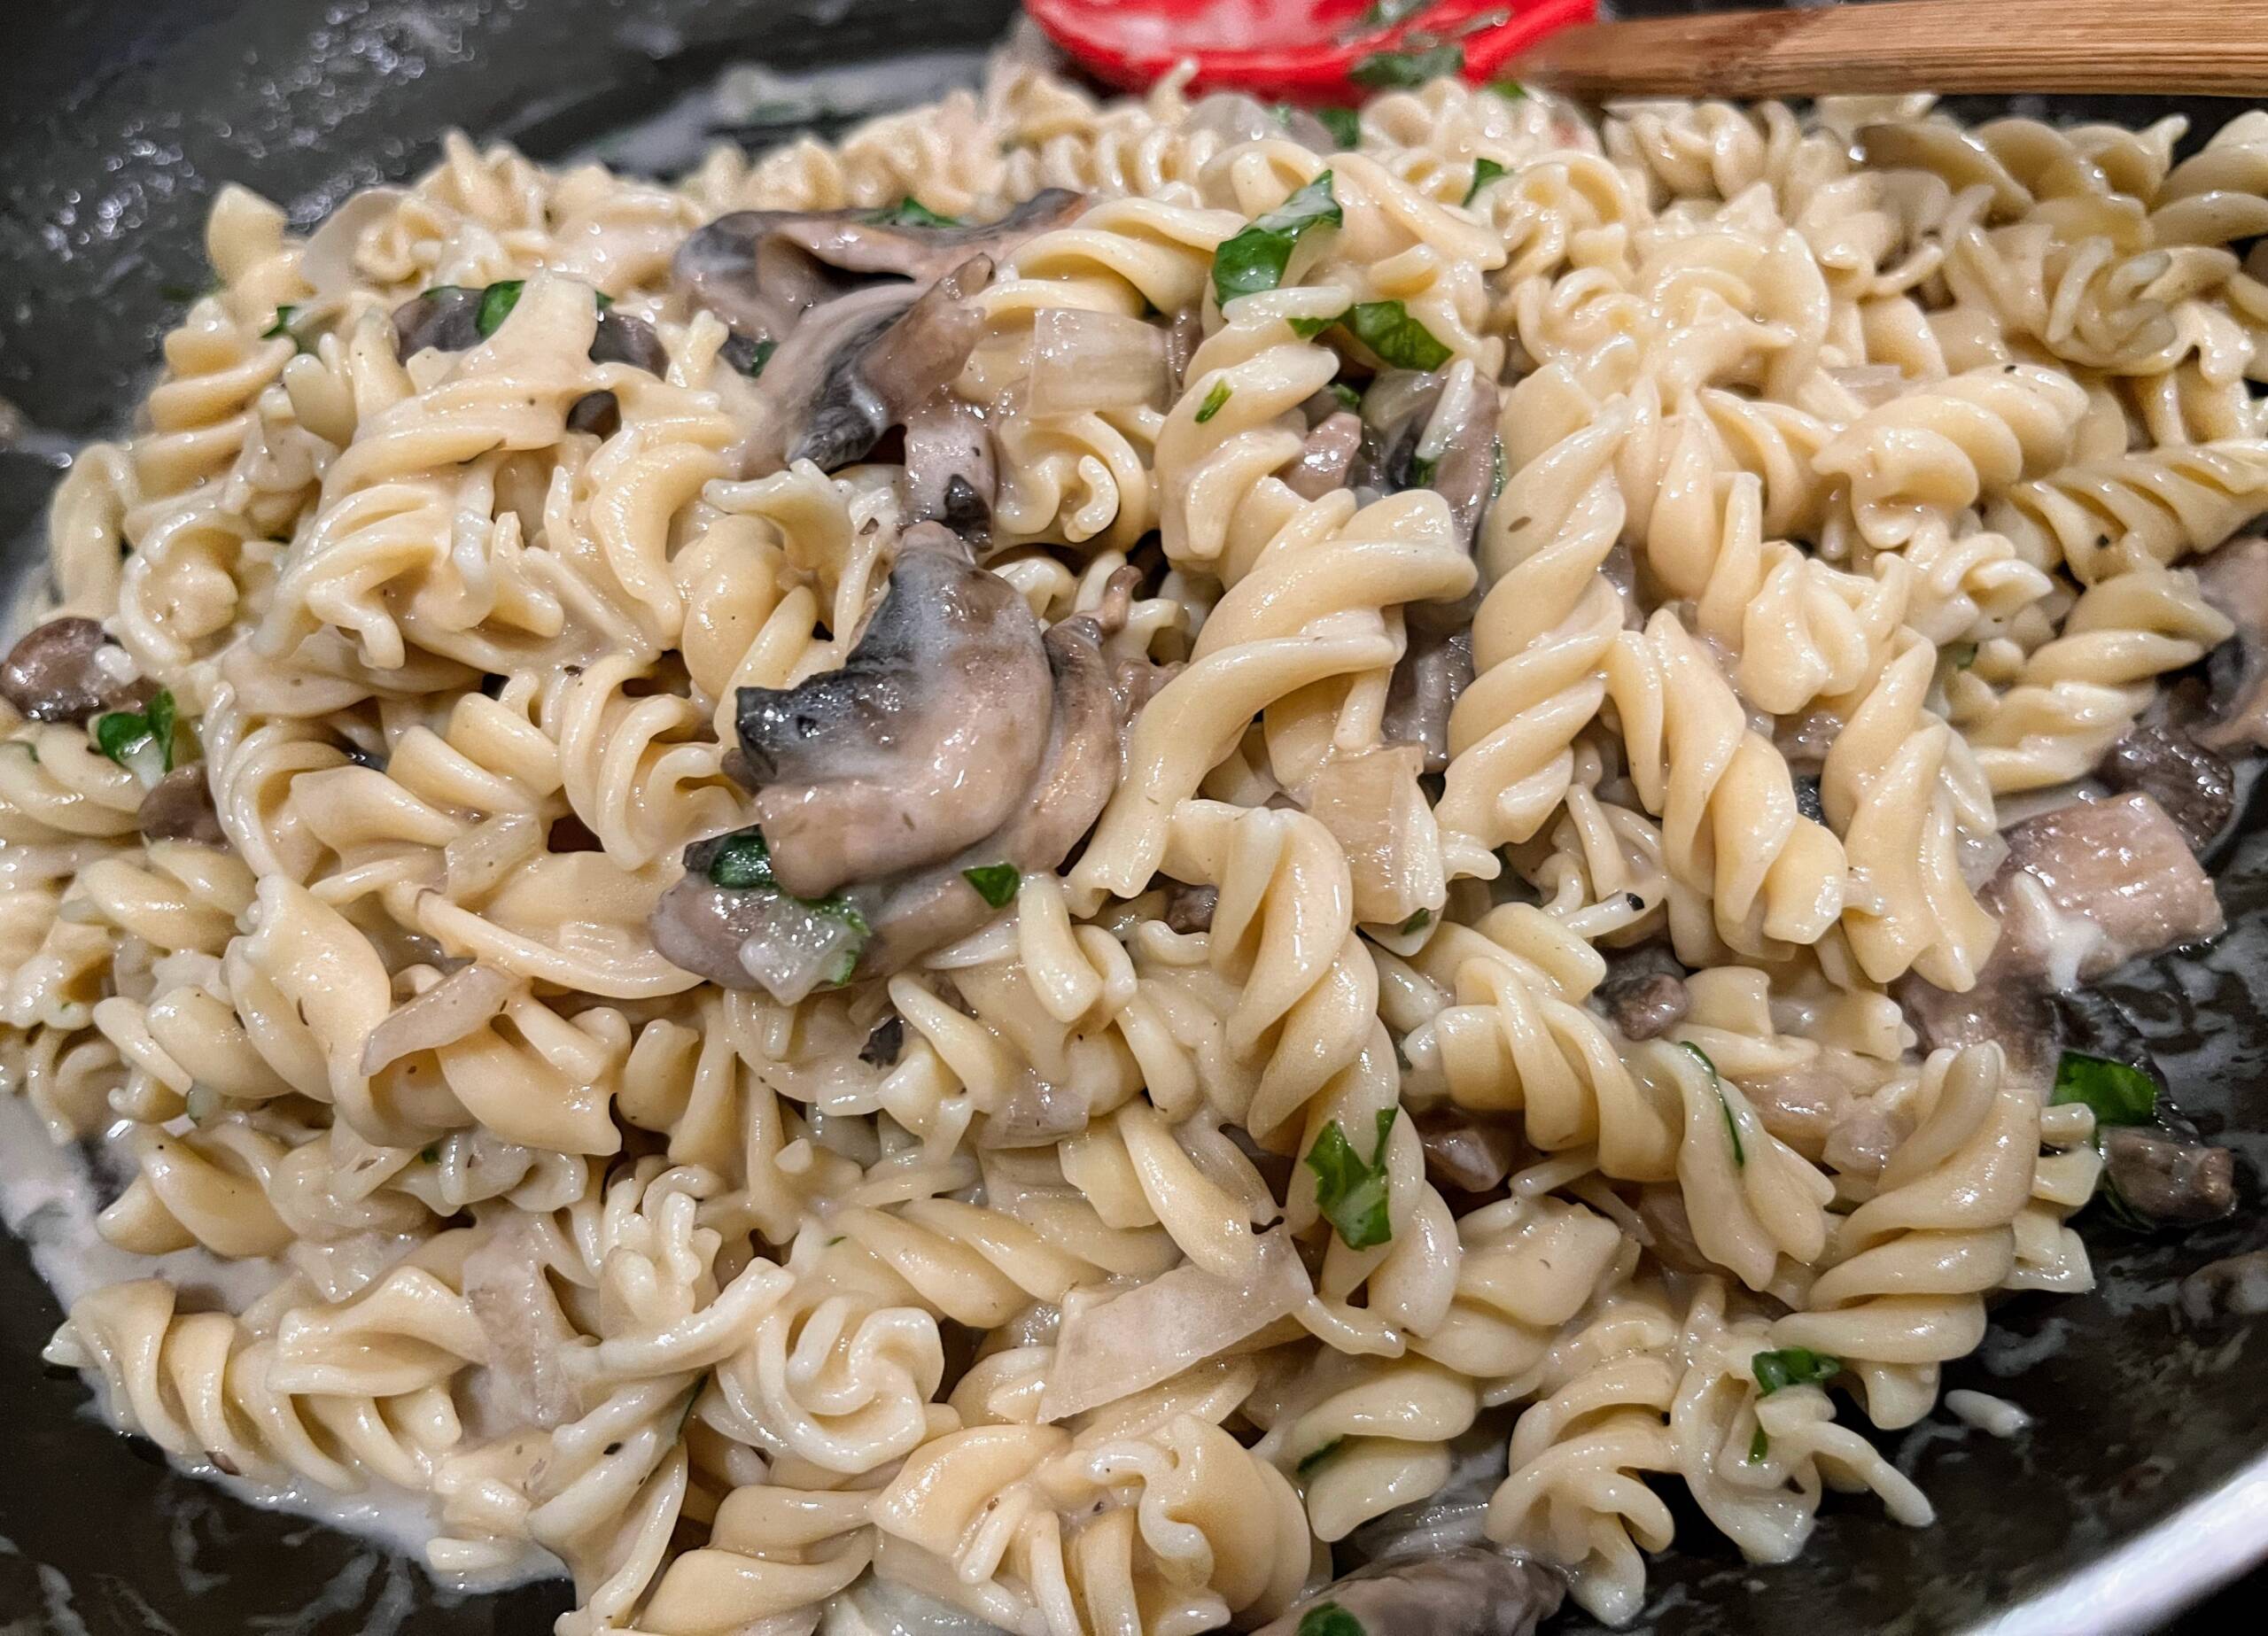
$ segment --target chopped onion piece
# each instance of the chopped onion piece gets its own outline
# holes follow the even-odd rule
[[[770,894],[762,929],[742,942],[738,953],[742,966],[782,1004],[795,1004],[823,984],[844,981],[865,940],[863,934],[842,916],[812,909],[783,894]]]
[[[1258,1238],[1255,1270],[1245,1277],[1231,1280],[1185,1263],[1120,1296],[1066,1314],[1040,1407],[1041,1419],[1054,1422],[1114,1401],[1165,1381],[1301,1308],[1313,1289],[1293,1244],[1281,1229]]]
[[[463,967],[392,1012],[371,1031],[365,1043],[359,1070],[367,1076],[410,1054],[454,1043],[497,1014],[517,986],[517,980],[501,970],[478,963]]]
[[[1043,308],[1035,315],[1030,407],[1035,415],[1070,414],[1138,404],[1162,407],[1169,388],[1165,333],[1140,319],[1115,314],[1068,308]]]

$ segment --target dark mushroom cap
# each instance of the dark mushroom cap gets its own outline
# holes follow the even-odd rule
[[[82,722],[99,711],[128,708],[146,701],[151,690],[148,683],[135,678],[123,650],[110,641],[97,620],[68,615],[47,621],[26,632],[0,663],[0,694],[26,718],[44,722]]]
[[[880,604],[845,664],[786,690],[745,687],[738,694],[738,734],[776,877],[786,890],[805,897],[945,859],[1000,827],[1025,795],[1048,743],[1053,684],[1037,621],[1008,582],[975,566],[945,529],[926,524],[907,532]]]
[[[1052,188],[1039,193],[993,222],[965,226],[926,224],[890,219],[887,213],[863,208],[823,212],[738,212],[718,218],[689,236],[672,263],[672,282],[691,306],[711,311],[742,335],[782,340],[804,313],[885,277],[925,285],[977,254],[1001,260],[1029,237],[1065,221],[1085,204],[1083,195]]]

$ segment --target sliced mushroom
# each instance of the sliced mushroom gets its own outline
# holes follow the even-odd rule
[[[422,351],[433,350],[451,353],[468,350],[481,344],[478,316],[483,296],[481,289],[455,286],[439,286],[423,292],[399,306],[392,314],[397,356],[404,362]]]
[[[858,290],[876,278],[902,279],[922,286],[977,255],[1004,260],[1027,239],[1071,219],[1085,204],[1084,196],[1062,189],[1045,190],[990,224],[936,226],[892,220],[888,213],[862,208],[826,212],[742,212],[722,216],[690,235],[674,259],[672,281],[692,306],[706,308],[742,335],[783,341],[803,313]]]
[[[1285,474],[1285,484],[1303,499],[1313,500],[1346,485],[1363,438],[1362,420],[1351,412],[1340,408],[1324,418],[1308,433],[1300,460]]]
[[[1689,996],[1680,976],[1666,972],[1634,972],[1610,977],[1599,989],[1597,996],[1611,1020],[1625,1036],[1634,1041],[1656,1038],[1685,1019],[1689,1008]]]
[[[1470,1194],[1487,1193],[1499,1186],[1514,1169],[1534,1159],[1535,1152],[1525,1137],[1523,1124],[1516,1119],[1445,1106],[1416,1113],[1412,1118],[1419,1135],[1427,1175],[1438,1187]]]
[[[1455,705],[1474,674],[1469,627],[1447,633],[1431,632],[1414,635],[1392,675],[1381,727],[1387,740],[1416,743],[1425,750],[1425,771],[1437,773],[1445,770],[1449,763],[1448,726]]]
[[[674,963],[728,987],[746,988],[758,982],[785,1002],[823,982],[887,975],[933,949],[974,932],[998,911],[965,872],[1007,865],[1021,873],[1053,871],[1095,821],[1116,782],[1120,723],[1095,621],[1082,616],[1051,628],[1042,644],[1052,693],[1034,709],[1008,702],[981,716],[995,726],[1047,721],[1044,752],[1031,774],[998,779],[1016,809],[998,826],[946,857],[864,874],[828,903],[812,903],[787,895],[800,890],[783,866],[781,826],[766,822],[773,877],[786,891],[717,887],[706,872],[727,837],[717,837],[687,849],[687,877],[662,896],[652,921],[656,947]],[[940,833],[922,807],[885,793],[880,800],[884,826],[872,854],[897,845],[907,857]],[[947,792],[955,802],[994,780],[973,775]],[[829,702],[797,721],[814,728],[840,706]],[[929,729],[917,711],[905,738],[918,741]],[[844,849],[831,834],[828,866],[840,867]],[[935,698],[928,702],[961,720],[980,720]],[[856,812],[871,791],[833,803]],[[852,724],[870,728],[878,717],[870,710]],[[880,611],[852,663],[883,621]],[[841,934],[846,925],[858,928],[856,942]],[[906,697],[906,688],[893,684],[891,697]],[[891,595],[902,589],[894,571]]]
[[[19,640],[0,666],[0,695],[26,718],[44,722],[82,722],[100,711],[129,709],[148,702],[154,693],[151,684],[136,677],[131,659],[123,647],[110,641],[97,621],[81,616],[61,616],[35,626]]]
[[[1482,1543],[1447,1550],[1389,1558],[1358,1568],[1260,1629],[1257,1636],[1297,1636],[1309,1613],[1324,1604],[1334,1604],[1366,1636],[1532,1636],[1539,1623],[1557,1611],[1565,1591],[1561,1580],[1542,1567]]]
[[[2156,801],[2180,830],[2194,851],[2202,853],[2225,827],[2234,811],[2235,792],[2233,769],[2223,756],[2200,744],[2186,730],[2170,722],[2147,722],[2135,727],[2110,748],[2098,769],[2098,776],[2112,791],[2141,793]]]
[[[2199,865],[2182,831],[2149,795],[2135,793],[2101,802],[2076,801],[2018,823],[2005,832],[2009,855],[1987,892],[2004,911],[2004,940],[2013,958],[2060,989],[2103,974],[2126,960],[2218,934],[2225,922],[2211,880]]]
[[[602,309],[588,356],[595,363],[622,363],[660,376],[666,374],[669,365],[668,353],[652,325],[643,319],[620,312],[610,306]]]
[[[983,411],[949,390],[939,390],[916,406],[905,421],[907,515],[915,521],[938,521],[966,539],[981,539],[988,535],[998,482],[992,438]]]
[[[136,824],[148,840],[182,840],[218,847],[227,844],[202,762],[174,768],[146,793],[138,810]]]
[[[775,874],[784,890],[805,898],[940,861],[1000,829],[1023,800],[1048,745],[1053,686],[1049,651],[1030,609],[1006,581],[972,564],[962,544],[936,524],[919,524],[905,534],[882,601],[844,666],[812,676],[793,689],[742,688],[738,694],[738,735]]]
[[[899,969],[920,955],[974,931],[995,913],[962,872],[1006,862],[1022,874],[1053,871],[1095,822],[1115,787],[1119,768],[1119,714],[1094,621],[1079,616],[1050,628],[1044,643],[1053,684],[1046,748],[1037,773],[1020,792],[1021,808],[999,828],[933,870],[902,880],[877,893],[861,896],[874,934],[859,968],[863,976]]]
[[[829,471],[863,458],[884,435],[959,375],[982,330],[982,316],[971,299],[990,279],[992,263],[977,256],[917,294],[912,285],[896,284],[859,291],[812,311],[779,347],[755,384],[756,415],[742,450],[743,467],[751,475],[765,475],[806,458]]]
[[[2106,1178],[2124,1205],[2148,1227],[2189,1226],[2222,1219],[2235,1210],[2233,1159],[2230,1150],[2181,1139],[2163,1132],[2138,1127],[2114,1127],[2101,1135]]]
[[[1497,474],[1496,428],[1499,403],[1498,389],[1465,361],[1441,372],[1421,373],[1391,369],[1381,374],[1363,397],[1362,416],[1368,435],[1350,475],[1356,484],[1388,491],[1430,486],[1448,501],[1461,538],[1471,544],[1494,492]]]

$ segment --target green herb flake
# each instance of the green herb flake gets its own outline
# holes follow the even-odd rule
[[[510,280],[490,284],[483,291],[476,316],[476,327],[482,338],[492,337],[513,311],[524,291],[524,281]]]
[[[1439,471],[1439,459],[1413,458],[1409,469],[1409,486],[1414,488],[1425,488],[1433,486]]]
[[[1195,422],[1200,424],[1210,422],[1227,403],[1232,394],[1232,389],[1225,380],[1216,382],[1208,393],[1195,414]]]
[[[298,338],[291,329],[299,310],[296,305],[281,303],[275,310],[275,321],[262,334],[261,338]]]
[[[730,836],[711,860],[708,872],[711,880],[718,886],[738,889],[774,889],[775,884],[766,844],[759,829],[750,828]]]
[[[439,1158],[439,1145],[428,1145],[421,1151],[419,1157],[422,1162],[428,1165],[438,1164]]]
[[[1337,314],[1320,317],[1295,316],[1287,318],[1286,322],[1295,336],[1301,339],[1311,339],[1333,325],[1343,321],[1348,315],[1346,309]]]
[[[1707,1074],[1720,1106],[1736,1167],[1745,1168],[1744,1147],[1737,1121],[1724,1090],[1721,1078],[1712,1059],[1697,1046],[1689,1042],[1679,1042],[1680,1048],[1695,1058]]]
[[[1348,314],[1348,329],[1383,361],[1393,367],[1421,371],[1435,370],[1449,361],[1452,353],[1419,321],[1410,315],[1400,299],[1356,304]]]
[[[2121,1062],[2067,1051],[2060,1058],[2050,1101],[2054,1104],[2084,1103],[2093,1111],[2098,1126],[2149,1124],[2155,1119],[2158,1086],[2149,1074]]]
[[[1758,1352],[1751,1359],[1751,1369],[1762,1395],[1767,1396],[1790,1386],[1822,1384],[1843,1369],[1840,1359],[1799,1347]]]
[[[602,314],[610,310],[615,304],[615,298],[602,291],[594,291],[596,310]]]
[[[748,361],[740,371],[749,379],[759,378],[778,348],[778,342],[771,340],[754,342],[749,350]]]
[[[1213,277],[1217,299],[1223,304],[1236,297],[1272,290],[1279,285],[1298,240],[1317,225],[1340,226],[1344,216],[1334,193],[1332,173],[1327,170],[1272,210],[1221,244],[1216,254]]]
[[[1361,1620],[1334,1601],[1324,1601],[1315,1606],[1301,1617],[1296,1630],[1296,1636],[1370,1636]]]
[[[1433,915],[1430,910],[1421,908],[1414,912],[1400,924],[1397,929],[1402,935],[1414,935],[1425,930],[1432,922]]]
[[[958,218],[931,211],[912,197],[907,195],[894,205],[872,213],[863,219],[869,225],[924,228],[928,229],[957,228],[967,225]]]
[[[1492,443],[1492,474],[1489,502],[1492,506],[1501,495],[1507,479],[1507,473],[1504,446],[1502,438],[1498,438]]]
[[[997,910],[1005,907],[1016,897],[1021,880],[1021,872],[1012,864],[1003,862],[994,865],[972,867],[962,871],[964,877],[990,907]]]
[[[1361,134],[1359,114],[1355,109],[1340,106],[1326,106],[1315,109],[1315,116],[1324,127],[1333,141],[1341,151],[1353,151],[1359,147]]]
[[[832,1247],[846,1242],[846,1236],[839,1234],[828,1237],[826,1241],[826,1247]]]
[[[1361,396],[1351,385],[1340,381],[1332,381],[1329,388],[1344,409],[1350,412],[1359,412],[1362,400]]]
[[[1490,82],[1485,89],[1507,101],[1518,101],[1529,99],[1533,95],[1525,85],[1515,80],[1504,79]]]
[[[1946,649],[1946,654],[1953,662],[1956,670],[1967,671],[1974,664],[1978,654],[1977,643],[1968,642],[1956,645]]]
[[[1472,181],[1461,204],[1469,207],[1482,190],[1491,183],[1508,174],[1505,167],[1487,157],[1476,159]]]
[[[1325,1463],[1340,1451],[1345,1441],[1344,1437],[1332,1439],[1308,1454],[1298,1462],[1295,1469],[1298,1476],[1304,1478]]]
[[[1337,1120],[1328,1122],[1303,1161],[1317,1176],[1318,1205],[1349,1249],[1372,1248],[1391,1240],[1386,1144],[1399,1107],[1390,1107],[1377,1113],[1377,1143],[1372,1158],[1367,1164],[1358,1158]]]
[[[1768,1457],[1770,1438],[1759,1422],[1753,1433],[1747,1454],[1747,1463],[1760,1464]]]
[[[161,691],[151,699],[144,710],[109,712],[95,717],[91,731],[97,747],[105,756],[140,775],[150,769],[136,764],[156,761],[158,772],[171,771],[174,765],[174,742],[177,720],[175,702],[170,692]]]
[[[1375,89],[1416,89],[1435,79],[1461,74],[1465,61],[1463,45],[1449,42],[1421,50],[1380,50],[1361,58],[1348,73],[1354,82]]]

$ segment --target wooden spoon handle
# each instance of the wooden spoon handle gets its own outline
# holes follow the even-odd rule
[[[1651,95],[1744,98],[1860,92],[2022,93],[2153,93],[2268,96],[2268,26],[2257,0],[1894,0],[1799,11],[1753,12],[1596,24],[1552,35],[1518,59],[1513,72],[1525,82],[1586,98]]]

